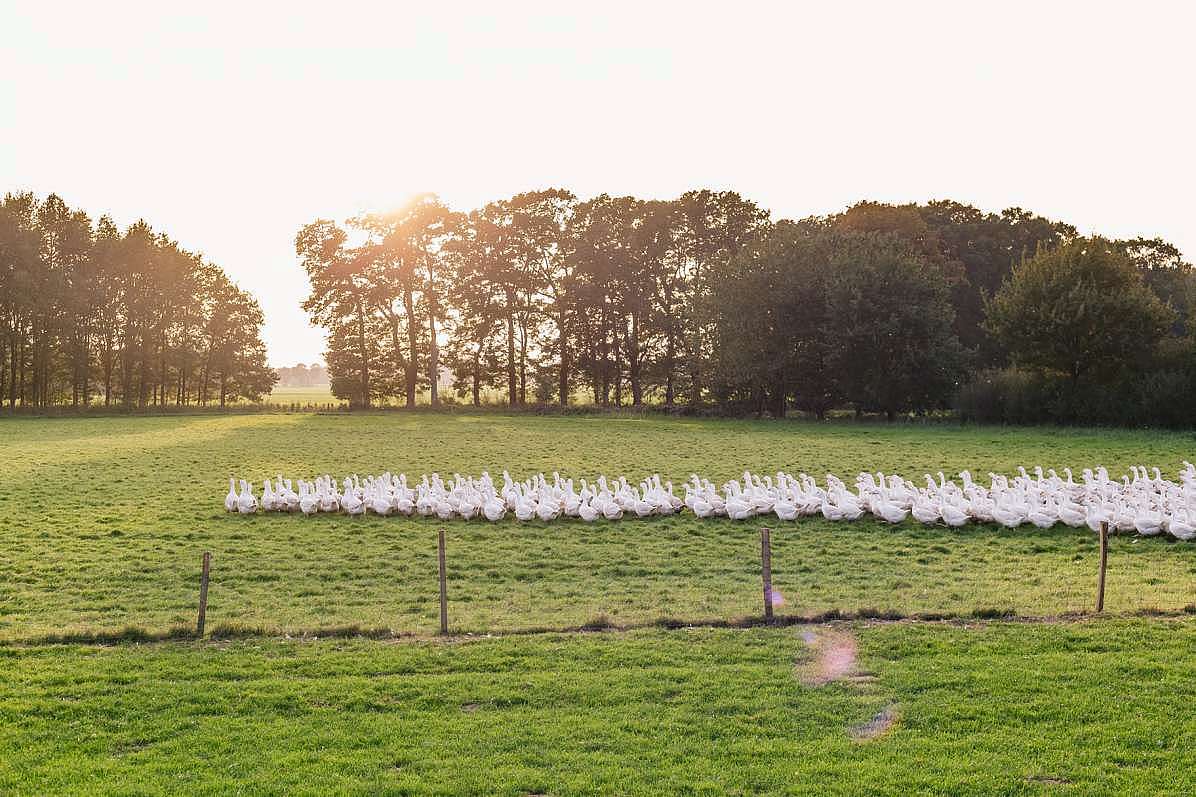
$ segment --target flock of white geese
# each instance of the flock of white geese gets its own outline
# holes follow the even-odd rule
[[[510,513],[521,521],[551,521],[564,517],[591,521],[676,514],[686,509],[698,518],[728,518],[736,520],[773,516],[785,522],[805,516],[820,516],[833,521],[857,520],[867,514],[889,523],[900,523],[911,517],[919,523],[958,527],[970,522],[995,523],[1011,528],[1028,523],[1045,529],[1058,524],[1096,529],[1105,522],[1111,531],[1134,532],[1148,536],[1167,534],[1182,540],[1196,539],[1196,466],[1185,461],[1177,482],[1165,479],[1159,469],[1133,466],[1130,474],[1114,480],[1104,467],[1083,470],[1078,481],[1068,467],[1062,474],[1036,467],[1032,473],[1023,468],[1012,478],[990,472],[988,486],[976,482],[967,470],[957,475],[960,481],[926,474],[924,488],[893,474],[860,472],[852,487],[831,473],[826,475],[823,486],[807,474],[756,475],[749,472],[719,487],[695,474],[682,487],[681,494],[657,474],[638,483],[600,476],[593,482],[540,474],[519,482],[504,471],[499,484],[485,471],[477,478],[456,474],[446,481],[434,473],[410,484],[405,474],[344,478],[340,485],[327,474],[311,480],[266,479],[259,496],[248,481],[230,479],[224,508],[235,513],[280,512],[435,516],[439,518],[502,520]]]

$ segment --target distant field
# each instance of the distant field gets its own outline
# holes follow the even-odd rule
[[[316,388],[312,387],[277,387],[264,398],[263,402],[268,404],[289,405],[296,404],[302,407],[312,406],[321,407],[328,404],[344,406],[349,402],[333,396],[329,387]],[[505,395],[493,390],[487,390],[482,393],[482,402],[489,404],[501,403],[505,399]],[[425,405],[429,404],[430,393],[425,389],[418,392],[416,398],[418,404]],[[462,403],[462,400],[450,391],[442,387],[443,397]],[[403,400],[392,397],[383,403],[388,406],[400,406]]]
[[[333,396],[329,388],[326,386],[321,388],[305,387],[277,387],[264,399],[265,403],[290,405],[297,404],[301,406],[333,404],[344,404],[344,401]]]

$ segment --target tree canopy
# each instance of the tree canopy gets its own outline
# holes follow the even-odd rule
[[[864,201],[832,216],[772,222],[766,210],[733,192],[691,191],[669,201],[603,194],[584,200],[558,188],[501,198],[466,213],[451,213],[434,195],[420,195],[392,214],[311,223],[301,230],[295,245],[312,281],[306,308],[329,332],[328,366],[335,392],[361,406],[383,399],[415,404],[418,389],[437,400],[441,383],[474,403],[591,402],[600,406],[715,406],[781,413],[792,407],[820,414],[836,407],[891,415],[947,408],[956,392],[981,369],[1033,360],[1023,341],[1002,322],[1010,278],[1039,252],[1065,258],[1087,246],[1071,226],[1016,208],[990,214],[951,200],[901,206]],[[1167,334],[1184,337],[1196,280],[1176,249],[1162,240],[1103,241],[1137,298],[1151,297],[1178,310]],[[1046,293],[1028,299],[1042,313],[1051,301]],[[1157,339],[1157,327],[1144,323],[1137,331]]]
[[[271,389],[277,376],[266,365],[265,348],[260,336],[263,317],[255,298],[232,284],[222,270],[140,221],[122,231],[106,216],[94,222],[84,211],[72,209],[54,193],[39,201],[32,193],[7,194],[0,204],[0,400],[7,399],[9,407],[87,406],[100,399],[105,406],[139,407],[214,403],[246,398],[256,400]]]
[[[1174,314],[1154,293],[1123,248],[1100,238],[1078,239],[1051,250],[1042,250],[1016,267],[988,306],[988,328],[1008,349],[1016,364],[1059,371],[1076,380],[1098,368],[1140,361],[1152,356],[1155,348],[1174,319]]]

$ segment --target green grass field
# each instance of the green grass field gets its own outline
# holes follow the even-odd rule
[[[576,627],[602,616],[619,625],[660,619],[732,619],[758,611],[758,524],[695,520],[690,516],[600,523],[436,522],[433,518],[227,515],[221,507],[229,476],[399,471],[490,472],[640,475],[658,471],[679,482],[694,470],[722,480],[745,469],[854,473],[864,467],[918,476],[925,470],[1011,471],[1019,464],[1078,467],[1102,462],[1116,471],[1137,461],[1173,468],[1196,447],[1190,435],[587,418],[421,414],[297,414],[157,418],[9,419],[0,421],[6,455],[0,466],[0,640],[137,626],[156,632],[193,619],[200,553],[213,552],[210,621],[292,632],[350,624],[424,634],[437,628],[435,532],[443,524],[448,532],[453,627],[474,632]],[[1045,615],[1080,610],[1092,605],[1096,544],[1088,531],[970,527],[963,530],[807,520],[775,525],[774,577],[791,613],[868,610],[965,614],[1011,609],[1020,614]],[[1112,543],[1108,604],[1112,610],[1177,609],[1196,601],[1196,546],[1121,536]]]
[[[1191,707],[1196,621],[1154,620],[1047,625],[1000,623],[966,627],[894,624],[858,627],[860,677],[821,686],[805,686],[800,677],[811,651],[796,629],[646,631],[482,639],[456,642],[296,641],[278,640],[88,647],[0,648],[0,792],[34,794],[61,792],[183,793],[696,794],[1191,794],[1196,787],[1191,755],[1196,733]],[[858,736],[877,714],[894,719],[887,731],[870,740]]]
[[[774,524],[774,578],[789,617],[830,612],[971,618],[1009,612],[1046,621],[853,623],[809,626],[559,633],[579,626],[678,626],[739,621],[760,612],[758,524],[679,517],[599,523],[449,522],[421,518],[229,516],[221,508],[228,476],[451,472],[661,475],[680,483],[693,470],[714,479],[777,469],[851,477],[862,468],[919,477],[925,471],[1011,472],[1018,466],[1157,465],[1172,473],[1196,448],[1193,434],[471,414],[282,414],[121,418],[0,419],[0,777],[0,792],[106,791],[543,793],[998,792],[1191,793],[1193,771],[1173,764],[1196,740],[1189,714],[1196,622],[1181,613],[1196,602],[1196,545],[1118,536],[1111,545],[1106,619],[1049,619],[1092,608],[1097,546],[1088,531],[832,524],[816,519]],[[114,645],[46,644],[47,637],[116,634],[129,627],[156,635],[194,622],[200,556],[214,555],[207,627],[235,639]],[[802,634],[855,634],[865,678],[810,687],[794,674],[813,655]],[[448,530],[451,642],[430,639],[437,626],[435,533]],[[892,730],[868,742],[850,732],[884,710],[897,719]],[[350,626],[387,639],[344,638]],[[1137,616],[1157,608],[1173,617]]]

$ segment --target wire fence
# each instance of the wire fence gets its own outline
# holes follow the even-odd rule
[[[515,633],[617,629],[650,626],[672,627],[696,625],[739,626],[820,622],[844,619],[892,620],[965,620],[1011,618],[1019,615],[1014,609],[997,606],[974,607],[969,611],[857,607],[824,607],[814,611],[795,611],[795,569],[786,566],[798,550],[783,545],[777,560],[777,533],[765,526],[749,556],[738,559],[734,566],[752,565],[756,577],[733,581],[739,593],[730,602],[724,594],[715,605],[725,610],[709,612],[692,596],[701,594],[694,584],[686,584],[685,600],[669,606],[668,587],[661,587],[661,611],[654,613],[642,606],[631,617],[613,618],[601,611],[580,615],[575,607],[597,597],[583,590],[564,597],[573,601],[569,611],[562,611],[561,595],[543,597],[536,588],[537,561],[552,556],[552,542],[547,539],[543,557],[530,557],[522,563],[524,570],[505,583],[500,595],[477,583],[486,581],[486,573],[454,571],[454,544],[460,554],[468,544],[464,536],[454,540],[441,527],[435,532],[435,558],[420,559],[403,577],[410,589],[406,594],[407,621],[379,624],[344,622],[328,625],[315,624],[303,627],[272,626],[245,622],[244,615],[235,611],[225,618],[209,604],[209,595],[220,601],[222,587],[234,594],[239,588],[234,569],[245,561],[204,550],[198,563],[198,583],[191,578],[195,624],[176,623],[166,630],[152,631],[135,625],[113,630],[56,632],[15,642],[67,642],[142,641],[272,635],[389,637],[460,634]],[[1110,533],[1103,527],[1095,554],[1076,563],[1091,575],[1083,595],[1074,590],[1063,594],[1059,611],[1034,616],[1039,619],[1050,616],[1098,614],[1105,610]],[[619,574],[644,575],[631,563],[625,570],[612,566],[601,601],[619,603]],[[346,582],[331,584],[332,590],[352,590],[351,573],[345,573]],[[1151,613],[1172,614],[1196,612],[1191,603],[1183,608]],[[663,571],[648,574],[666,584],[670,576]],[[744,612],[726,613],[728,604],[748,609]],[[493,622],[499,605],[503,621]]]

